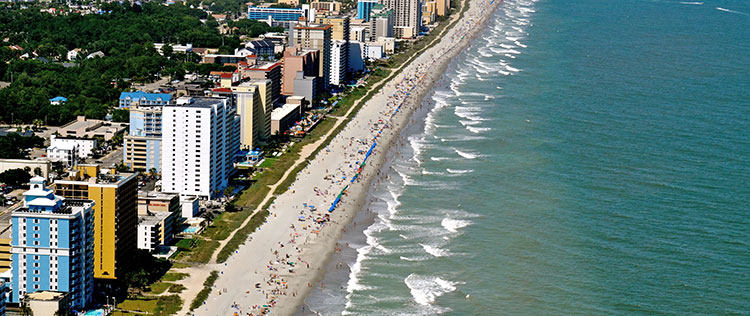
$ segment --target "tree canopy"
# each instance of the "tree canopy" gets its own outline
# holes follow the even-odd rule
[[[0,80],[12,82],[10,86],[0,90],[0,121],[14,123],[30,123],[35,119],[43,119],[49,125],[61,125],[73,119],[78,115],[85,115],[90,118],[102,119],[114,106],[120,91],[129,87],[129,82],[150,82],[161,76],[170,76],[181,80],[188,68],[198,68],[191,63],[199,61],[199,57],[192,53],[184,54],[171,52],[165,56],[160,55],[154,47],[153,42],[181,44],[191,43],[196,47],[223,47],[233,49],[241,46],[238,36],[223,37],[213,25],[215,21],[203,11],[180,5],[166,6],[148,2],[141,5],[112,3],[101,4],[101,14],[80,14],[55,15],[40,11],[35,6],[25,10],[14,4],[0,4],[0,36],[8,39],[10,44],[22,46],[23,50],[12,50],[7,47],[0,48],[0,57],[6,63],[0,63]],[[52,61],[66,59],[68,50],[80,49],[77,62],[73,66],[40,60],[20,60],[19,55],[33,52]],[[68,101],[59,105],[51,105],[48,100],[57,96],[67,97]],[[90,54],[101,50],[105,57],[85,58]],[[209,19],[206,24],[200,19]]]
[[[11,169],[0,173],[0,183],[4,183],[7,185],[17,188],[28,183],[31,178],[30,174],[22,169]]]
[[[23,137],[16,133],[10,133],[5,136],[0,136],[0,158],[15,159],[23,159],[28,157],[24,151],[26,148],[42,147],[45,140],[37,136]]]

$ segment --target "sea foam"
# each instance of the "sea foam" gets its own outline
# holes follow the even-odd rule
[[[439,277],[426,276],[422,276],[414,274],[410,274],[404,281],[409,288],[413,298],[420,305],[428,306],[435,302],[436,298],[444,294],[455,291],[457,283],[445,280]]]
[[[465,227],[471,224],[471,222],[470,221],[447,218],[444,218],[441,223],[442,226],[447,230],[452,233],[454,233],[458,232],[458,229]]]

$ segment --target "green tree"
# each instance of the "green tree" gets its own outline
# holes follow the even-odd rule
[[[112,113],[112,121],[115,122],[125,122],[125,123],[129,122],[129,116],[130,112],[128,110],[124,109],[114,109]]]
[[[0,182],[15,188],[21,187],[23,185],[28,183],[32,176],[28,172],[21,169],[11,169],[0,173]]]

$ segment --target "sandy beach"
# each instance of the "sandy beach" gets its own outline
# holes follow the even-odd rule
[[[347,225],[357,225],[351,220],[362,209],[371,183],[378,175],[391,143],[411,118],[411,113],[421,105],[421,100],[444,71],[449,61],[465,47],[481,28],[499,1],[487,0],[466,0],[469,8],[458,22],[442,36],[440,41],[417,57],[365,104],[340,133],[310,161],[309,165],[297,175],[293,184],[285,193],[276,197],[267,220],[224,264],[206,266],[192,277],[199,278],[214,269],[221,273],[204,305],[194,311],[192,315],[258,315],[264,311],[282,315],[291,315],[300,310],[304,299],[314,286],[327,286],[319,283],[324,273],[324,268],[334,253],[340,249],[337,243]],[[333,203],[342,191],[341,202],[329,213]]]

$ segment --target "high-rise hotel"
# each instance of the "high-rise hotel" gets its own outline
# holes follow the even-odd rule
[[[222,194],[222,190],[227,187],[230,174],[233,169],[232,162],[240,147],[240,120],[230,99],[222,98],[197,97],[179,99],[176,105],[165,106],[163,110],[162,177],[162,191],[206,198],[213,198]]]
[[[69,292],[70,307],[80,310],[92,302],[94,283],[94,201],[86,199],[66,199],[56,195],[45,187],[45,180],[39,176],[31,179],[30,190],[24,193],[24,206],[11,212],[12,228],[12,293],[9,299],[16,304],[28,294],[41,291]]]

